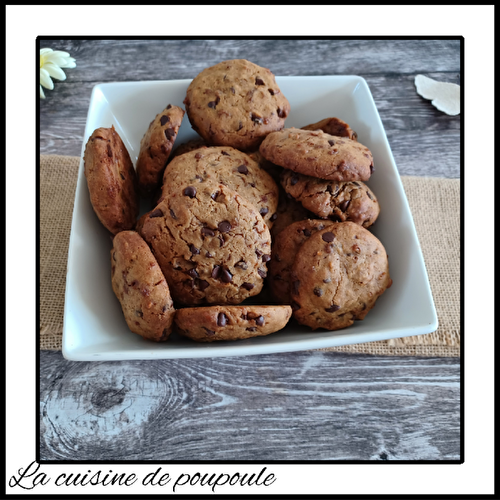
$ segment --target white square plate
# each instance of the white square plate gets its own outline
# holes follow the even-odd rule
[[[382,212],[372,230],[387,249],[393,285],[379,299],[365,319],[344,330],[330,332],[289,325],[281,331],[267,336],[231,342],[198,343],[173,335],[166,343],[156,343],[145,340],[128,329],[119,302],[112,291],[110,275],[110,250],[112,245],[109,234],[96,217],[91,205],[82,160],[80,166],[76,192],[68,258],[62,352],[66,359],[85,361],[216,357],[272,353],[330,347],[430,333],[437,329],[437,317],[420,247],[404,190],[377,110],[366,81],[359,76],[315,76],[311,77],[276,77],[277,83],[291,104],[291,112],[286,121],[286,127],[301,127],[335,115],[345,121],[358,133],[358,140],[373,152],[375,172],[368,183],[378,197]],[[114,126],[126,145],[134,163],[137,159],[141,139],[152,118],[169,103],[181,106],[190,80],[108,83],[95,86],[92,93],[82,149],[82,158],[86,142],[96,128]],[[178,145],[197,136],[185,116],[176,141]],[[141,214],[149,208],[143,205]]]

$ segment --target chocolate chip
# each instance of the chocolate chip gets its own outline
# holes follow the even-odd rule
[[[322,237],[323,241],[327,242],[331,242],[335,239],[335,235],[331,232],[327,232],[322,235]]]
[[[331,278],[327,278],[322,281],[325,283],[329,283],[331,282]]]
[[[243,128],[243,124],[240,120],[239,124],[239,128],[236,130],[238,131],[242,129]]]
[[[212,258],[213,256],[210,252],[206,252],[206,257],[208,258]]]
[[[263,117],[258,114],[259,113],[252,112],[251,115],[251,119],[254,123],[261,124],[263,123]]]
[[[257,318],[256,319],[255,321],[258,326],[263,326],[265,324],[265,320],[263,316],[262,315]]]
[[[213,108],[215,109],[217,105],[218,105],[220,101],[220,97],[217,96],[217,98],[215,100],[208,103],[208,107]]]
[[[291,304],[291,307],[293,311],[296,311],[300,309],[301,307],[297,302],[293,301]]]
[[[149,218],[154,218],[161,217],[164,215],[162,210],[158,208],[154,210],[149,214]]]
[[[243,288],[247,290],[250,290],[254,288],[255,285],[251,283],[245,282],[241,285],[242,287]]]
[[[258,85],[265,85],[264,81],[260,78],[257,77],[255,81],[255,84]]]
[[[252,332],[256,331],[256,328],[254,327],[248,327],[250,328],[246,328],[246,330]]]
[[[170,105],[169,103],[166,109],[171,109],[172,107],[171,103]]]
[[[234,87],[231,87],[230,89],[233,94],[235,94],[235,90]]]
[[[275,91],[274,89],[268,89],[269,93],[274,96],[275,95],[279,93],[279,91]]]
[[[113,252],[113,259],[116,263],[116,252]]]
[[[259,257],[263,255],[263,252],[258,249],[256,249],[255,252],[258,258]]]
[[[360,184],[357,182],[353,181],[352,184],[358,187],[360,187]]]
[[[339,204],[339,208],[344,212],[346,211],[350,203],[350,200],[345,200]]]
[[[332,187],[331,185],[328,185],[326,189],[327,192],[331,193],[333,192]]]
[[[373,200],[373,198],[369,191],[366,191],[368,197],[372,200]]]
[[[297,280],[292,283],[292,293],[296,295],[299,293],[300,284],[300,280]]]
[[[215,236],[215,232],[211,229],[207,227],[203,227],[201,230],[201,234],[204,236]]]
[[[304,228],[303,233],[306,237],[310,237],[312,233],[311,232],[309,229],[305,229]]]
[[[219,192],[217,191],[211,195],[211,198],[215,201],[217,198],[219,194]]]
[[[230,156],[230,154],[225,151],[221,151],[221,154],[226,156]]]
[[[270,221],[273,222],[277,219],[278,214],[277,216],[277,213],[275,213],[271,216]]]
[[[260,269],[259,268],[258,273],[261,278],[265,278],[267,276],[267,272],[263,270]]]
[[[241,260],[234,265],[235,268],[239,268],[243,270],[247,270],[248,268],[248,266],[246,262]]]
[[[281,118],[286,118],[287,114],[285,110],[283,110],[280,108],[278,108],[277,111],[278,116]]]
[[[232,281],[233,275],[226,269],[224,269],[221,274],[221,281],[225,283],[229,283]]]
[[[209,283],[205,280],[199,280],[199,282],[198,284],[201,291],[205,290],[209,285]]]
[[[209,336],[215,335],[215,331],[209,330],[208,328],[204,327],[203,327],[205,330],[206,331],[206,335],[211,335]]]
[[[372,165],[370,165],[370,171],[372,175],[374,171],[374,166]]]
[[[266,215],[269,211],[270,210],[266,207],[262,207],[264,208],[261,208],[259,212],[262,216]]]
[[[173,128],[169,128],[164,130],[166,131],[164,132],[167,139],[169,139],[173,138],[176,134],[175,130]]]
[[[112,158],[113,155],[112,152],[110,145],[111,144],[107,144],[107,153],[108,157]]]
[[[193,198],[195,197],[197,192],[195,187],[189,186],[185,188],[183,192],[184,196],[190,196],[188,197]]]
[[[335,141],[333,140],[329,140],[328,143],[332,146],[334,146],[335,145]]]
[[[142,319],[143,315],[143,312],[139,310],[136,310],[135,312],[136,316],[141,317]]]
[[[219,242],[219,246],[220,248],[223,247],[225,242],[223,237],[221,236],[223,235],[219,235],[218,238]]]
[[[269,262],[271,260],[271,256],[266,254],[262,256],[262,261],[265,262]]]
[[[200,159],[204,156],[199,152],[195,154],[195,159]]]
[[[329,308],[325,308],[325,311],[331,313],[336,311],[340,309],[340,306],[335,304],[332,304]]]
[[[315,290],[313,291],[315,295],[319,297],[323,295],[323,290],[321,288],[317,287],[313,289]]]
[[[231,224],[227,221],[223,221],[218,224],[218,229],[220,232],[225,233],[231,230],[232,228]]]
[[[211,275],[213,279],[219,279],[220,276],[222,271],[222,267],[218,265],[215,265],[212,271]]]
[[[223,312],[220,312],[218,315],[217,321],[217,325],[223,327],[227,325],[228,320],[226,316]]]
[[[122,180],[125,180],[125,177],[122,172],[120,172],[120,176]]]
[[[298,182],[299,178],[297,176],[293,176],[290,181],[290,184],[293,186]]]
[[[237,168],[237,169],[239,173],[246,175],[248,174],[248,168],[244,165],[242,165]]]
[[[163,115],[160,120],[161,126],[165,125],[166,123],[170,121],[170,117],[166,115]]]
[[[170,214],[173,219],[177,219],[175,212],[171,209],[170,210]]]
[[[196,248],[192,243],[189,247],[192,254],[196,254],[196,255],[200,253],[200,250],[197,248]]]
[[[195,268],[191,269],[190,269],[187,274],[193,278],[198,278],[199,276],[199,275]]]

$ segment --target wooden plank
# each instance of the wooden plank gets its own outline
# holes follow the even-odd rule
[[[458,460],[460,456],[459,375],[459,360],[452,358],[385,357],[314,351],[231,358],[118,362],[67,362],[58,351],[41,353],[41,460],[345,460]]]

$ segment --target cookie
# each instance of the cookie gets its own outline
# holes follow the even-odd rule
[[[173,150],[169,158],[169,162],[173,160],[176,157],[189,152],[202,148],[206,148],[208,145],[203,139],[199,138],[200,139],[194,139],[181,144]]]
[[[293,315],[298,322],[313,329],[322,328],[329,330],[336,330],[350,326],[356,320],[362,320],[373,307],[377,299],[392,283],[389,273],[387,254],[381,242],[369,231],[361,226],[352,222],[334,223],[313,235],[303,243],[297,252],[290,277]]]
[[[244,153],[230,147],[209,147],[188,152],[174,159],[166,168],[163,178],[162,199],[168,196],[170,192],[177,190],[179,185],[192,185],[197,188],[201,183],[214,181],[225,185],[230,189],[236,192],[255,206],[269,227],[273,224],[273,216],[277,210],[279,194],[279,188],[270,175],[260,169],[259,165]]]
[[[189,85],[184,103],[192,128],[211,145],[222,146],[229,146],[246,151],[256,149],[268,133],[282,129],[290,110],[289,102],[280,90],[271,71],[243,59],[224,61],[204,70],[195,77]]]
[[[327,118],[316,123],[308,125],[301,128],[304,130],[321,130],[326,133],[330,135],[341,137],[346,137],[352,140],[357,141],[357,133],[351,129],[349,125],[345,122],[335,117]]]
[[[92,206],[101,223],[113,234],[133,228],[139,212],[139,203],[136,174],[129,154],[123,142],[113,126],[109,128],[99,128],[94,131],[87,142],[84,154],[84,171],[87,181]]]
[[[136,168],[140,193],[145,197],[150,197],[161,184],[162,176],[180,127],[185,112],[177,106],[173,106],[169,104],[161,113],[157,114],[155,118],[150,124],[140,143],[140,149],[136,165]]]
[[[224,340],[236,340],[271,334],[284,328],[291,316],[292,311],[290,306],[242,306],[219,306],[184,308],[177,311],[175,318],[176,331],[182,335],[198,342],[210,342]]]
[[[329,135],[319,130],[313,131],[291,128],[270,133],[262,143],[259,149],[263,156],[271,162],[293,171],[327,180],[334,180],[340,182],[358,180],[364,181],[369,179],[373,170],[373,158],[369,149],[360,143],[347,138]]]
[[[374,223],[381,211],[376,197],[367,185],[360,181],[341,182],[324,180],[301,174],[288,170],[284,170],[281,177],[281,184],[284,190],[307,209],[318,217],[325,219],[329,219],[340,222],[351,221],[366,227]]]
[[[114,236],[111,254],[111,262],[112,270],[111,277],[113,290],[121,305],[127,324],[131,331],[147,339],[155,341],[163,341],[167,340],[172,330],[175,311],[167,283],[157,262],[146,243],[136,231],[123,231]]]
[[[292,301],[290,293],[290,274],[297,253],[302,244],[313,234],[324,229],[334,223],[330,221],[308,219],[301,221],[295,222],[283,229],[273,241],[272,252],[272,258],[268,265],[269,273],[268,283],[274,299],[281,304],[291,304]]]
[[[141,233],[150,246],[167,280],[174,300],[182,305],[213,304],[238,304],[247,298],[259,293],[267,273],[267,263],[270,259],[270,232],[262,217],[251,203],[224,185],[206,181],[201,183],[175,183],[168,195],[150,214],[144,222]]]
[[[279,192],[279,201],[275,218],[271,230],[271,234],[273,241],[281,231],[294,222],[304,220],[310,218],[314,218],[314,215],[307,211],[300,203],[296,201],[280,187]]]
[[[280,182],[280,176],[284,168],[270,162],[263,157],[259,150],[257,150],[252,152],[248,153],[248,156],[258,163],[259,167],[270,175],[273,179],[278,185]]]

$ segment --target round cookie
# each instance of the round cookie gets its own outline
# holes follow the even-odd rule
[[[120,303],[127,323],[131,331],[147,339],[155,341],[163,341],[167,340],[172,330],[175,311],[167,283],[157,262],[146,243],[136,231],[123,231],[114,236],[111,257],[112,272],[111,277],[113,290]]]
[[[150,124],[148,129],[141,140],[140,149],[136,165],[136,168],[140,193],[145,197],[150,197],[158,186],[160,186],[163,172],[171,152],[185,113],[180,107],[169,104],[161,113],[157,114],[155,118]]]
[[[289,102],[281,92],[271,71],[243,59],[224,61],[206,69],[197,75],[189,85],[184,103],[192,128],[211,145],[229,146],[246,151],[250,151],[258,147],[265,136],[270,132],[282,129],[290,110]]]
[[[351,221],[366,227],[374,223],[381,211],[377,200],[370,188],[360,181],[341,182],[324,180],[301,174],[288,170],[284,170],[281,177],[281,184],[285,191],[312,213],[321,218],[325,219],[329,218],[337,222]]]
[[[87,181],[92,206],[101,223],[113,234],[133,228],[139,212],[139,203],[136,174],[129,154],[123,142],[113,126],[109,128],[99,128],[94,131],[87,142],[84,154],[84,171]]]
[[[230,147],[209,147],[188,152],[174,159],[167,167],[164,174],[161,200],[166,197],[173,191],[177,190],[179,185],[190,184],[197,188],[201,183],[214,181],[225,185],[230,189],[236,192],[255,206],[269,227],[273,224],[273,216],[277,210],[279,194],[279,188],[269,174],[259,168],[259,165],[246,154]]]
[[[334,223],[330,221],[316,220],[307,219],[309,220],[298,221],[291,224],[281,231],[273,242],[272,251],[272,258],[268,265],[269,273],[268,283],[275,300],[282,304],[291,304],[292,301],[290,293],[290,274],[297,253],[302,244],[314,233],[321,230]]]
[[[198,184],[184,182],[175,184],[169,194],[149,215],[144,222],[141,233],[150,246],[167,280],[173,299],[183,305],[212,304],[238,304],[249,297],[258,294],[262,288],[264,279],[267,275],[267,263],[270,259],[270,238],[269,229],[255,207],[249,202],[224,185],[206,181]]]
[[[173,150],[169,158],[169,162],[173,160],[176,157],[181,155],[198,149],[205,148],[209,145],[201,138],[197,139],[191,140],[181,144]]]
[[[347,138],[329,135],[319,130],[313,131],[291,128],[270,133],[262,143],[259,149],[263,156],[271,162],[293,171],[327,180],[344,181],[360,180],[364,181],[369,179],[373,170],[373,158],[369,149],[358,142]]]
[[[326,133],[330,135],[341,137],[346,137],[352,140],[357,141],[357,133],[351,129],[349,125],[345,122],[335,117],[327,118],[318,122],[302,127],[303,130],[321,130]]]
[[[178,310],[175,317],[176,331],[182,335],[198,342],[210,342],[224,340],[236,340],[271,334],[284,328],[291,316],[292,311],[290,306],[260,306],[252,305],[242,306],[213,306],[207,307],[185,308]]]
[[[314,330],[318,328],[336,330],[352,325],[355,319],[362,320],[373,307],[377,299],[392,283],[389,273],[387,254],[381,242],[368,230],[357,224],[350,222],[332,223],[323,230],[317,232],[302,244],[297,253],[290,278],[293,315],[299,323],[309,326]]]
[[[271,235],[274,240],[281,231],[292,223],[314,217],[313,214],[309,213],[301,204],[296,201],[280,187],[279,192],[279,202],[274,222],[271,231]]]

